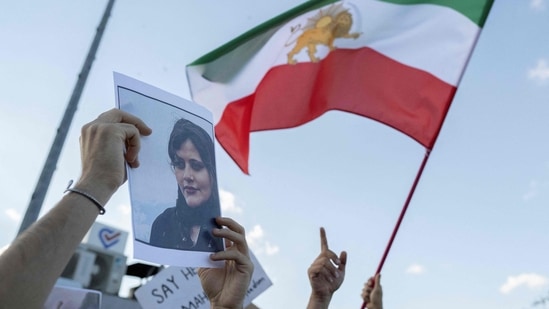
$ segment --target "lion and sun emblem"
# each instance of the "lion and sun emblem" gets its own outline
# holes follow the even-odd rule
[[[293,64],[297,63],[295,56],[304,49],[307,49],[308,56],[311,62],[317,62],[320,60],[316,55],[318,45],[323,45],[328,47],[330,52],[337,48],[333,42],[339,38],[357,39],[361,33],[350,33],[353,22],[353,17],[349,10],[343,7],[343,3],[330,5],[324,12],[321,8],[316,15],[308,19],[307,23],[302,28],[301,24],[291,28],[292,35],[301,30],[302,32],[294,41],[287,44],[289,46],[295,43],[294,47],[290,51],[287,55],[288,64]]]

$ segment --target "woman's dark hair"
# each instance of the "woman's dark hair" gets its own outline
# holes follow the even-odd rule
[[[217,202],[219,201],[217,186],[217,180],[215,166],[215,158],[213,141],[209,134],[203,129],[187,119],[181,118],[175,123],[171,133],[168,145],[168,153],[172,166],[178,161],[176,153],[184,142],[189,139],[193,144],[197,150],[209,174],[212,185],[212,193],[211,200]]]

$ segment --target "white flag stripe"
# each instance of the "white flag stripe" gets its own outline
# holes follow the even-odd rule
[[[449,84],[456,86],[458,82],[480,29],[477,25],[457,11],[443,6],[425,4],[417,5],[399,5],[379,1],[365,0],[359,4],[349,1],[344,1],[344,7],[349,9],[353,16],[353,24],[350,33],[358,32],[362,34],[358,39],[346,38],[336,39],[334,46],[340,48],[358,48],[367,46],[403,64],[428,72]],[[258,53],[251,57],[244,67],[232,80],[221,83],[210,82],[201,77],[205,67],[201,65],[188,67],[188,77],[191,85],[193,98],[196,102],[207,105],[213,111],[215,123],[219,118],[226,104],[254,92],[258,84],[271,67],[288,63],[287,54],[293,47],[290,28],[305,24],[307,19],[315,17],[320,9],[315,9],[285,24],[264,46]],[[329,51],[327,47],[318,45],[316,55],[320,58],[325,57]],[[298,62],[310,61],[305,49],[295,56]]]

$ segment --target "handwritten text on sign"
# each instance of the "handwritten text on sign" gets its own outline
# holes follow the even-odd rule
[[[135,292],[136,298],[144,309],[163,308],[172,308],[191,309],[210,308],[210,303],[205,293],[202,288],[198,275],[197,269],[189,267],[185,268],[175,267],[168,267],[160,272],[150,281]],[[253,276],[247,291],[244,303],[244,307],[248,306],[252,301],[255,298],[272,285],[272,283],[253,254],[251,254],[251,259],[255,266]]]

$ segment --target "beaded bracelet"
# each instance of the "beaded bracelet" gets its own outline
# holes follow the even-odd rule
[[[105,214],[106,210],[105,209],[98,200],[89,194],[87,193],[74,188],[70,188],[73,183],[73,180],[70,180],[64,193],[69,192],[73,192],[81,195],[87,198],[91,201],[97,206],[99,210],[99,214],[101,215]]]

